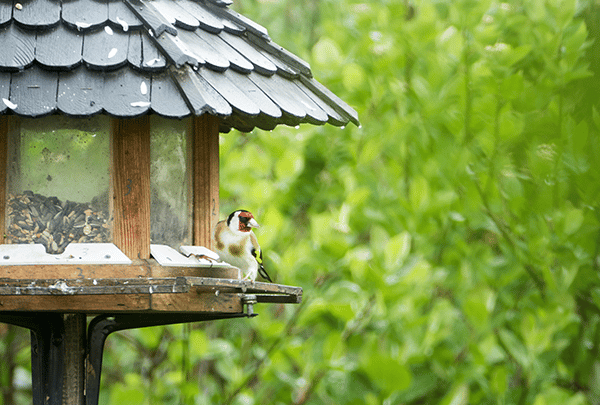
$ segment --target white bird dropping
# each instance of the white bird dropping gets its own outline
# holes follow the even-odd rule
[[[114,57],[117,54],[118,50],[117,48],[112,48],[108,55],[108,57],[109,59]]]
[[[146,95],[148,91],[148,89],[145,81],[143,81],[140,86],[140,90],[143,95]]]
[[[7,107],[13,110],[17,108],[17,104],[12,103],[11,101],[5,98],[2,99],[2,100]]]
[[[118,17],[116,19],[117,23],[119,23],[122,27],[124,32],[128,31],[129,27],[127,22],[123,20]]]

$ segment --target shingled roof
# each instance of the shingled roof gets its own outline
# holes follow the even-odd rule
[[[248,131],[255,127],[271,129],[280,124],[295,125],[302,123],[344,125],[350,122],[358,125],[358,117],[354,110],[313,78],[310,65],[272,41],[266,29],[229,8],[231,0],[0,0],[0,114],[15,114],[27,117],[39,117],[54,113],[80,117],[103,113],[122,118],[139,116],[148,113],[177,118],[208,113],[222,118],[221,131],[227,131],[232,128]]]

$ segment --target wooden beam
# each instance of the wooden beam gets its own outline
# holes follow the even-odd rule
[[[192,171],[193,219],[193,244],[212,248],[211,233],[219,218],[219,118],[205,113],[200,116],[194,116],[191,121],[191,141],[192,149],[191,153]]]
[[[7,183],[7,157],[8,145],[9,123],[10,117],[4,115],[0,117],[0,244],[5,243],[6,223],[5,224],[6,205]]]
[[[123,119],[112,119],[111,123],[112,145],[112,171],[113,215],[114,219],[113,228],[113,242],[131,259],[146,259],[150,257],[150,124],[149,115],[137,118]]]
[[[14,280],[59,279],[106,279],[179,277],[180,276],[222,278],[238,280],[238,270],[233,268],[185,267],[175,267],[161,266],[152,260],[146,261],[136,261],[130,265],[77,265],[73,264],[63,265],[12,265],[0,267],[0,286],[4,283]]]

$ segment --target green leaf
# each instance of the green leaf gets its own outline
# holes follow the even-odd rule
[[[342,71],[342,75],[344,87],[349,91],[356,91],[362,87],[366,76],[364,69],[359,65],[355,63],[352,63],[345,65]]]
[[[411,246],[411,235],[406,231],[394,236],[386,243],[384,253],[384,260],[386,268],[390,271],[397,271],[403,264],[410,252]]]
[[[468,385],[463,383],[464,384],[459,384],[454,386],[448,394],[446,394],[440,403],[440,405],[464,405],[469,404],[469,397],[470,391]]]
[[[379,352],[374,352],[363,356],[363,368],[370,379],[374,383],[381,389],[388,394],[395,391],[402,391],[406,389],[410,386],[412,378],[410,370],[396,358],[392,358]]]
[[[342,51],[338,44],[331,38],[324,36],[315,44],[312,50],[312,56],[314,61],[321,66],[325,66],[334,67],[340,65],[342,61]]]
[[[510,331],[506,329],[501,329],[499,332],[500,339],[508,351],[511,355],[520,365],[526,369],[530,366],[530,361],[527,355],[527,352],[522,342]]]
[[[508,388],[508,379],[509,375],[507,369],[504,365],[500,365],[495,367],[492,372],[490,384],[490,387],[495,394],[498,395],[503,396],[506,392]]]
[[[414,210],[418,211],[426,209],[429,203],[430,192],[430,188],[427,179],[422,176],[418,176],[411,181],[409,199]]]
[[[579,230],[584,221],[584,217],[583,210],[572,207],[565,212],[564,223],[564,233],[567,235],[572,235]]]

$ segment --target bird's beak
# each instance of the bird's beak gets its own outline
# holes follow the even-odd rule
[[[248,226],[252,228],[259,228],[260,226],[254,218],[253,218],[248,221]]]

